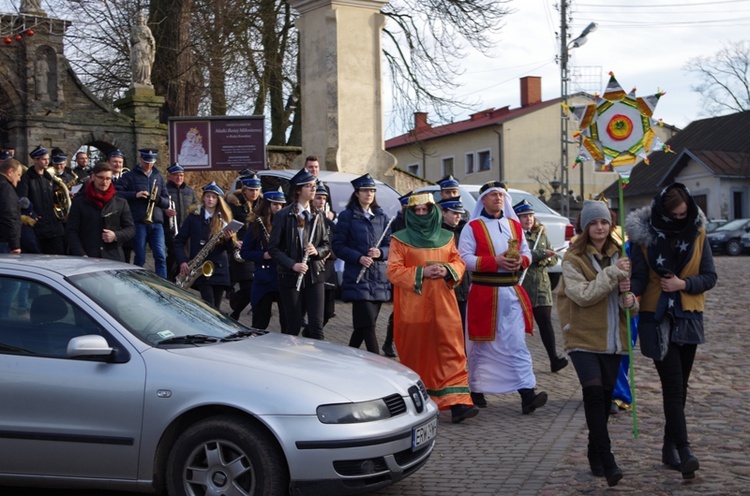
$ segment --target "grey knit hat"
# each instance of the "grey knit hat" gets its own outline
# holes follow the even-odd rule
[[[611,224],[612,220],[608,206],[605,202],[594,200],[585,200],[581,212],[581,219],[580,223],[583,230],[585,230],[592,221],[599,219],[605,220],[607,222]]]

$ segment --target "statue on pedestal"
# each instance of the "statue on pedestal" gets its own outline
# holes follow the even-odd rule
[[[21,0],[20,9],[20,13],[27,14],[46,14],[42,8],[41,4],[41,0]]]
[[[155,40],[151,31],[146,22],[146,14],[139,14],[137,23],[132,28],[130,37],[131,45],[130,61],[131,65],[133,86],[140,85],[153,86],[150,79],[152,66],[155,58]]]

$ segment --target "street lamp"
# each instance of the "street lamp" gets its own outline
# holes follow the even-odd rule
[[[569,140],[568,127],[569,120],[565,108],[568,102],[568,92],[569,74],[568,69],[569,51],[586,43],[588,34],[595,31],[599,25],[592,21],[581,33],[578,37],[567,43],[567,32],[566,7],[568,2],[564,0],[561,4],[561,53],[560,57],[561,77],[561,94],[563,105],[561,109],[561,166],[560,177],[563,195],[561,207],[561,214],[566,217],[570,217],[570,207],[568,153],[568,144],[575,141]],[[581,198],[584,198],[584,173],[583,166],[581,166],[580,175]]]

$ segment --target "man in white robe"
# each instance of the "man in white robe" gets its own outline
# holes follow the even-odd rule
[[[525,332],[531,332],[533,325],[530,302],[524,290],[518,283],[519,272],[530,264],[531,254],[519,222],[512,208],[512,200],[503,183],[495,181],[482,185],[480,195],[470,221],[462,231],[458,250],[472,276],[472,285],[469,292],[467,310],[466,341],[470,388],[472,392],[472,399],[477,406],[486,406],[485,393],[501,394],[517,391],[521,396],[523,413],[528,414],[547,403],[547,393],[535,393],[536,380],[533,371],[532,358],[525,341]]]

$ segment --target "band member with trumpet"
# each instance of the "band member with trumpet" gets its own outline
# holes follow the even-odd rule
[[[276,300],[281,330],[286,328],[286,313],[282,307],[279,293],[276,262],[272,259],[268,251],[270,235],[273,229],[272,222],[274,215],[285,206],[286,201],[282,188],[263,192],[262,198],[249,218],[240,253],[243,259],[255,266],[254,277],[251,290],[252,327],[265,330],[269,324],[272,313],[272,303]]]
[[[254,208],[260,203],[261,193],[261,180],[254,172],[248,169],[241,172],[240,187],[227,195],[226,200],[232,212],[234,219],[245,224],[237,233],[238,239],[243,240],[253,215]],[[238,250],[230,260],[231,287],[227,294],[232,311],[230,315],[233,319],[238,320],[242,312],[250,303],[255,268],[254,261],[244,261]]]
[[[18,197],[22,198],[26,197],[34,206],[35,213],[39,216],[34,229],[41,252],[47,254],[65,254],[65,231],[64,222],[70,207],[70,198],[53,174],[49,169],[50,156],[48,150],[39,145],[29,154],[33,161],[33,166],[28,169],[19,182],[17,189]]]
[[[169,207],[165,211],[164,229],[167,254],[166,260],[167,264],[167,272],[170,280],[174,280],[175,275],[179,270],[175,254],[174,239],[188,215],[188,209],[194,205],[198,206],[199,202],[197,196],[193,188],[189,186],[185,183],[185,173],[184,168],[177,163],[175,163],[167,169],[167,182],[166,187],[170,203]]]
[[[202,201],[200,206],[196,205],[192,206],[174,241],[176,257],[178,261],[181,275],[186,276],[193,270],[207,262],[211,262],[212,269],[209,276],[206,272],[195,280],[193,287],[199,291],[203,300],[216,308],[220,308],[223,295],[230,283],[229,266],[229,257],[234,249],[236,240],[233,232],[225,229],[227,225],[232,219],[232,214],[224,199],[224,191],[213,181],[203,188]],[[185,255],[185,247],[188,247],[189,259]],[[212,246],[207,253],[203,253],[207,246]]]
[[[359,349],[363,341],[368,351],[378,354],[379,350],[376,334],[376,323],[382,303],[391,300],[392,292],[391,285],[386,275],[386,263],[390,241],[389,230],[390,226],[389,218],[376,201],[376,182],[368,173],[351,181],[354,191],[345,210],[340,213],[333,240],[333,248],[337,257],[345,262],[342,289],[342,299],[346,302],[352,301],[352,313],[353,331],[348,345]]]
[[[51,150],[51,164],[54,169],[56,174],[65,184],[69,191],[70,197],[72,198],[76,195],[72,188],[79,183],[79,177],[68,165],[67,155],[65,153],[62,149],[56,147]]]
[[[277,263],[280,299],[288,320],[286,328],[282,329],[284,334],[299,335],[303,318],[303,308],[307,315],[306,337],[323,340],[323,330],[324,290],[325,272],[324,261],[330,252],[330,243],[321,212],[314,210],[311,203],[316,191],[316,181],[314,176],[305,169],[301,169],[290,181],[291,204],[278,212],[274,217],[268,252]]]
[[[160,172],[154,167],[157,157],[157,150],[143,147],[139,152],[140,163],[130,172],[124,175],[115,185],[117,193],[128,201],[136,228],[135,238],[133,238],[134,264],[143,267],[145,263],[146,251],[146,243],[150,246],[154,259],[156,274],[167,279],[167,272],[164,231],[163,227],[164,217],[164,210],[169,207],[169,199],[164,179]]]
[[[128,202],[117,195],[112,180],[112,170],[107,162],[100,162],[95,167],[81,194],[77,195],[73,202],[66,226],[66,232],[70,255],[110,259],[124,262],[125,258],[122,245],[134,237],[135,229]]]
[[[113,172],[113,184],[117,185],[117,183],[122,177],[126,173],[131,171],[128,168],[124,167],[124,157],[122,152],[118,149],[114,149],[107,154],[107,160],[111,167]]]

